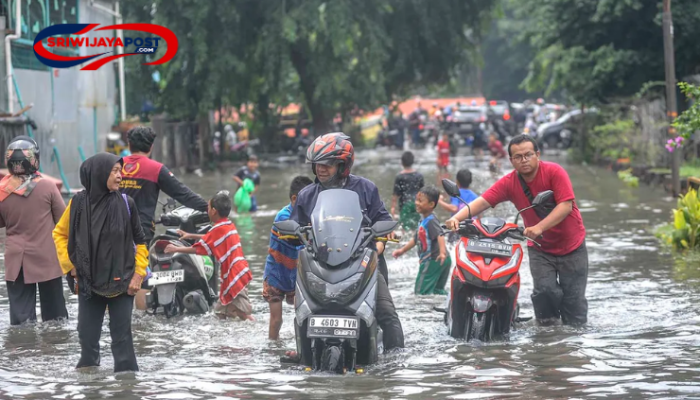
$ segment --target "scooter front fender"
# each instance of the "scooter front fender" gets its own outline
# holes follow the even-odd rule
[[[489,310],[493,304],[493,301],[490,296],[482,293],[474,293],[470,301],[473,312],[481,313],[485,312]]]

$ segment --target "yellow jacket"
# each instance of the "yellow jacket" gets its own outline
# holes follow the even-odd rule
[[[62,216],[52,232],[53,239],[55,243],[58,259],[64,275],[68,273],[75,267],[69,259],[68,249],[68,243],[70,224],[70,214],[71,200],[68,204]],[[136,245],[135,264],[135,273],[143,277],[146,277],[146,269],[148,265],[148,251],[147,246],[143,244]]]

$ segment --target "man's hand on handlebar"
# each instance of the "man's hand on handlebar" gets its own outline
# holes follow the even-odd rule
[[[542,230],[539,226],[535,225],[535,226],[527,228],[524,229],[523,234],[526,237],[530,239],[534,240],[542,236],[543,231]]]
[[[453,217],[453,218],[448,219],[445,224],[446,228],[452,231],[456,231],[459,229],[459,225],[460,221]]]

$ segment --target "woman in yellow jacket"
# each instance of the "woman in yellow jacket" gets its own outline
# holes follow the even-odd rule
[[[141,286],[148,262],[148,251],[134,200],[119,192],[123,160],[114,154],[99,153],[84,162],[80,168],[80,180],[85,189],[74,196],[53,232],[53,236],[62,270],[67,276],[72,291],[78,294],[78,327],[81,355],[77,368],[101,365],[99,343],[105,311],[108,306],[110,316],[109,328],[112,341],[111,347],[114,360],[114,371],[138,371],[131,330],[131,324],[134,296]]]

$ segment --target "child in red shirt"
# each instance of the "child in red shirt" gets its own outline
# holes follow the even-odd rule
[[[449,164],[450,147],[448,135],[446,132],[443,132],[441,139],[437,142],[438,156],[437,164],[440,172],[447,172],[447,167]]]
[[[208,202],[208,214],[210,219],[214,224],[211,230],[205,235],[200,235],[180,232],[182,239],[200,239],[191,247],[178,247],[171,244],[164,249],[164,253],[185,253],[203,255],[207,255],[213,258],[220,267],[220,277],[221,285],[219,293],[219,300],[215,307],[215,313],[222,318],[231,317],[238,317],[244,320],[255,320],[252,316],[252,308],[248,296],[247,286],[252,279],[252,275],[241,248],[240,239],[235,226],[228,218],[232,205],[230,197],[225,192],[219,192]]]

